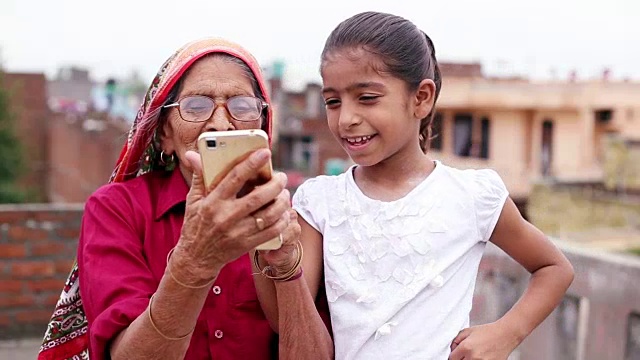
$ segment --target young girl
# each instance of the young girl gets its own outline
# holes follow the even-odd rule
[[[355,164],[340,176],[321,176],[307,181],[295,193],[293,203],[300,216],[304,276],[312,298],[316,297],[322,280],[327,290],[336,359],[505,359],[531,331],[543,321],[560,301],[573,278],[572,266],[559,250],[536,228],[521,217],[498,174],[491,170],[458,170],[430,158],[427,153],[436,101],[441,88],[441,77],[431,39],[408,20],[390,14],[367,12],[353,16],[337,26],[327,40],[322,54],[321,71],[329,128]],[[469,317],[478,267],[487,241],[493,242],[532,274],[530,284],[520,301],[500,319],[490,324],[469,327]],[[280,320],[305,312],[294,307],[284,307],[280,303]],[[297,341],[304,341],[318,334],[297,333]],[[270,254],[266,260],[273,260],[277,254]]]

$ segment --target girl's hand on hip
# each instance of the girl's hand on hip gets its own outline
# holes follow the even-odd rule
[[[451,345],[451,349],[450,360],[506,360],[519,343],[508,329],[497,322],[492,323],[467,328],[459,332]]]

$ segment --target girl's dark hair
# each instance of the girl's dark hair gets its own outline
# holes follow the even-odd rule
[[[323,50],[321,58],[323,63],[332,52],[346,48],[356,48],[360,47],[369,52],[378,55],[386,67],[385,72],[406,82],[410,91],[415,91],[423,79],[433,79],[436,89],[433,108],[427,116],[421,120],[419,133],[420,147],[426,154],[431,138],[431,127],[435,112],[435,105],[441,89],[441,76],[435,53],[435,49],[432,40],[410,21],[399,16],[377,12],[363,12],[348,19],[339,24],[328,37]]]

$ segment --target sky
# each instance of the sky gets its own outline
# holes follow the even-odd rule
[[[640,80],[640,0],[539,0],[533,1],[503,0],[337,0],[312,1],[242,0],[222,1],[200,0],[112,0],[99,2],[91,0],[0,0],[0,58],[5,70],[16,72],[44,72],[52,78],[60,66],[78,65],[89,69],[94,80],[103,81],[110,76],[124,77],[136,70],[147,83],[167,57],[186,42],[208,36],[221,36],[241,44],[254,54],[264,68],[277,59],[285,62],[284,84],[291,89],[301,88],[308,82],[320,82],[319,59],[325,39],[338,23],[359,12],[371,10],[394,13],[410,20],[432,37],[440,61],[481,62],[486,73],[492,75],[523,75],[534,79],[565,78],[574,69],[580,79],[598,77],[606,67],[611,69],[613,78]]]

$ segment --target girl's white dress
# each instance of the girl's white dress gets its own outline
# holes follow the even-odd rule
[[[492,170],[458,170],[437,162],[434,171],[410,193],[396,201],[384,202],[367,198],[354,183],[353,167],[339,176],[320,176],[309,180],[299,187],[293,198],[294,207],[305,220],[323,235],[324,275],[334,338],[336,359],[448,359],[450,343],[461,329],[469,326],[469,316],[479,263],[484,249],[497,222],[508,193],[498,174]]]

